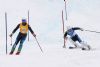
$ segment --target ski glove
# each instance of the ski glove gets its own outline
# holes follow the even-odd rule
[[[82,31],[84,31],[84,29],[82,28],[79,29]]]
[[[8,36],[12,37],[13,33],[12,33]]]

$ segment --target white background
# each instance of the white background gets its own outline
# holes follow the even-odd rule
[[[67,16],[68,20],[66,21],[65,17],[64,2],[63,0],[0,0],[0,42],[0,67],[100,67],[99,61],[100,59],[100,46],[99,42],[100,38],[100,34],[90,32],[82,31],[76,31],[81,38],[83,40],[89,44],[92,48],[92,50],[88,51],[83,51],[80,49],[69,50],[68,47],[72,44],[68,41],[66,44],[67,48],[66,49],[62,48],[63,44],[63,38],[62,23],[61,14],[62,10],[64,11],[65,29],[66,31],[66,26],[77,26],[87,30],[100,31],[100,8],[100,1],[98,0],[67,0],[67,11],[68,15]],[[21,54],[18,56],[15,55],[16,52],[18,47],[16,49],[14,55],[9,55],[9,53],[11,49],[11,40],[9,36],[18,23],[20,23],[22,18],[26,18],[27,20],[27,15],[28,9],[30,12],[30,25],[34,31],[37,36],[37,38],[44,52],[44,53],[41,52],[33,36],[30,33],[30,41],[28,42],[26,38]],[[8,55],[6,55],[5,47],[6,45],[5,43],[6,39],[5,34],[6,36],[5,29],[5,12],[7,12],[8,26],[8,35],[7,33],[8,39]],[[12,43],[14,43],[16,38],[19,31],[19,29],[13,36]]]

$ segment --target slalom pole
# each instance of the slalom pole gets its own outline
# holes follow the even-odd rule
[[[64,22],[63,13],[63,9],[62,11],[62,18],[63,30],[63,34],[64,32]]]
[[[66,0],[64,0],[65,5],[65,9],[66,21],[67,19],[67,13],[66,4]]]
[[[7,13],[5,11],[5,22],[6,34],[6,55],[7,53]]]
[[[88,30],[83,30],[86,31],[97,33],[100,33],[100,32]]]
[[[28,11],[28,25],[29,23],[29,9]],[[29,40],[29,30],[28,32],[28,42]]]
[[[62,11],[62,18],[63,30],[63,37],[64,35],[64,22],[63,13],[63,9]],[[66,47],[65,42],[65,37],[64,40],[64,44],[63,48],[65,48]]]
[[[37,43],[42,53],[43,53],[43,51],[36,37],[35,38]]]

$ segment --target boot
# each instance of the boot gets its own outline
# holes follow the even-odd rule
[[[19,50],[16,54],[17,55],[21,54],[20,53]]]
[[[87,49],[83,47],[82,50],[86,50]]]
[[[13,51],[12,51],[8,54],[11,55],[13,54]]]
[[[10,55],[12,55],[16,47],[16,44],[14,44],[11,50]]]
[[[87,46],[89,51],[91,48],[88,44]]]

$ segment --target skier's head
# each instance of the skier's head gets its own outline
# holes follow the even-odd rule
[[[72,27],[71,26],[67,26],[67,30],[71,29]]]
[[[25,26],[27,22],[27,20],[26,19],[22,19],[22,25],[24,25]]]
[[[22,23],[26,23],[28,21],[26,19],[22,19]]]

